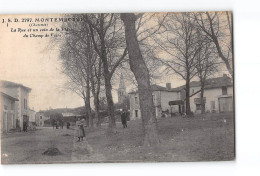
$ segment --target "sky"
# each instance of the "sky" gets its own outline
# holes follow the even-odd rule
[[[29,100],[29,107],[37,111],[52,108],[73,108],[85,105],[84,104],[83,100],[76,94],[63,88],[68,79],[65,75],[61,73],[61,67],[59,57],[59,51],[57,46],[50,46],[50,38],[45,38],[29,37],[27,38],[23,37],[26,32],[12,32],[12,28],[18,30],[18,28],[24,29],[35,28],[35,27],[30,27],[31,22],[21,22],[22,18],[32,18],[33,20],[36,18],[60,17],[60,15],[24,15],[6,16],[0,15],[0,67],[0,79],[20,83],[32,89]],[[155,83],[165,87],[166,82],[172,83],[172,87],[182,86],[185,82],[175,75],[172,75],[155,81]],[[112,93],[114,102],[117,102],[117,88],[119,83],[115,82]],[[4,18],[6,20],[9,18],[12,20],[17,17],[20,21],[16,23],[13,22],[9,23],[2,23]],[[133,87],[130,82],[126,82],[127,92],[130,92]],[[59,27],[60,23],[49,23],[47,28],[55,27]],[[31,34],[46,34],[46,32],[31,32]],[[40,30],[46,27],[36,27]]]
[[[49,38],[26,38],[22,37],[24,33],[10,32],[11,28],[28,28],[28,23],[23,24],[21,22],[17,24],[11,22],[7,28],[2,22],[0,25],[0,74],[0,79],[20,83],[32,89],[29,100],[29,106],[37,111],[50,108],[54,108],[75,107],[82,106],[83,102],[80,97],[73,93],[68,91],[64,91],[63,86],[67,79],[60,71],[61,69],[59,62],[59,51],[52,48],[48,49],[49,43]],[[1,22],[3,17],[8,18],[0,15]],[[19,18],[27,17],[29,16],[19,16]],[[41,17],[45,17],[42,14]]]

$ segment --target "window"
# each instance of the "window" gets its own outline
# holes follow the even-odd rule
[[[223,85],[222,90],[222,95],[227,95],[227,87],[224,87]]]
[[[194,93],[194,89],[192,89],[192,95]]]
[[[135,110],[135,117],[138,117],[138,110]]]
[[[196,110],[201,110],[201,104],[196,104]]]
[[[138,104],[138,97],[135,97],[135,104]]]
[[[211,101],[211,110],[215,110],[215,101]]]
[[[24,109],[27,109],[27,99],[24,99]]]
[[[152,95],[152,100],[154,104],[155,102],[155,95]]]
[[[42,116],[40,116],[40,119],[42,119]]]
[[[4,110],[8,110],[8,106],[6,105],[4,105]]]

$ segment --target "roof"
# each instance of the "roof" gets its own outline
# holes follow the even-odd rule
[[[218,88],[225,86],[230,87],[228,86],[233,86],[233,82],[231,78],[227,76],[222,76],[224,77],[219,77],[215,78],[207,79],[205,83],[205,89]],[[190,82],[190,87],[197,87],[201,86],[200,81],[194,81]],[[180,91],[185,88],[185,85],[175,88],[171,89],[171,91]]]
[[[63,118],[64,117],[67,117],[76,116],[76,115],[72,113],[66,112],[67,113],[62,113]]]
[[[4,88],[11,87],[22,87],[28,90],[29,91],[31,91],[31,88],[25,86],[21,84],[8,81],[2,80],[0,80],[0,87],[6,87]]]
[[[218,88],[225,86],[233,86],[233,82],[231,78],[227,76],[222,76],[224,77],[219,77],[215,78],[207,79],[205,85],[205,89]],[[179,92],[184,89],[185,89],[185,85],[180,86],[175,88],[170,89],[172,90],[167,90],[167,88],[154,84],[152,86],[151,84],[152,91],[166,91],[175,92]],[[200,82],[201,81],[193,81],[191,82],[190,83],[190,87],[199,87],[201,85]],[[133,94],[138,93],[138,91],[133,91],[128,94]]]
[[[0,93],[1,95],[5,97],[14,101],[20,101],[18,99],[11,96],[5,93],[1,92]]]
[[[153,91],[168,91],[167,88],[160,86],[156,84],[155,84],[151,85],[152,92]],[[139,92],[137,91],[133,91],[128,94],[134,94]]]

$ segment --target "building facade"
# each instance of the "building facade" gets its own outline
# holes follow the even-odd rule
[[[154,84],[155,85],[151,85],[152,90],[153,101],[155,108],[156,117],[158,118],[162,117],[163,113],[168,114],[171,112],[171,108],[173,108],[169,105],[169,101],[179,99],[180,94],[176,91],[172,91],[170,82],[168,84],[167,82],[166,87],[164,87]],[[141,118],[141,114],[139,100],[139,95],[138,91],[134,91],[129,93],[130,101],[130,119],[132,120],[139,119]]]
[[[1,131],[2,133],[6,133],[10,131],[11,130],[16,128],[16,119],[17,119],[16,115],[15,102],[19,100],[9,95],[2,92],[0,92],[0,106],[1,124]]]
[[[228,77],[224,74],[223,77],[208,79],[206,82],[203,98],[203,102],[205,102],[205,112],[211,112],[213,113],[218,112],[216,113],[223,112],[229,112],[233,111],[233,84],[232,79]],[[201,113],[201,103],[200,99],[201,93],[199,92],[198,93],[191,97],[190,100],[191,111],[195,113]],[[194,84],[194,82],[190,89],[191,93],[195,92],[200,90],[201,88],[200,84]]]
[[[233,82],[231,78],[224,74],[223,77],[212,78],[206,80],[203,99],[205,104],[205,112],[214,113],[225,112],[229,112],[233,111]],[[165,88],[157,85],[152,85],[151,87],[153,91],[152,93],[156,114],[156,118],[159,118],[168,114],[172,115],[175,114],[181,114],[185,112],[185,85],[175,88],[171,88],[170,83],[167,83]],[[193,113],[201,113],[201,103],[200,99],[201,93],[201,86],[199,81],[191,81],[190,84],[190,108]],[[139,100],[139,95],[138,91],[134,91],[129,93],[130,97],[130,120],[141,119],[141,114]]]
[[[36,111],[32,110],[34,109],[29,109],[29,122],[36,122]]]
[[[37,112],[35,116],[36,116],[35,119],[36,125],[39,126],[44,126],[44,121],[48,120],[49,119],[51,118],[49,117],[44,116],[44,114],[40,112]]]
[[[20,101],[15,101],[14,107],[15,111],[16,121],[16,127],[22,129],[23,129],[23,124],[24,122],[28,123],[29,121],[29,94],[31,90],[31,89],[21,84],[16,83],[8,81],[0,81],[0,88],[2,92],[15,98],[19,100]]]

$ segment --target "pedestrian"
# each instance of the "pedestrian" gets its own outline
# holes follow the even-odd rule
[[[59,125],[57,120],[56,123],[56,129],[58,129]]]
[[[79,117],[78,120],[76,122],[76,137],[78,137],[78,141],[77,142],[83,141],[83,137],[85,137],[85,134],[83,124],[81,120],[80,119]]]
[[[52,120],[52,126],[54,130],[55,124],[55,120]]]
[[[61,127],[63,130],[63,121],[61,121]]]
[[[27,132],[27,122],[25,120],[23,123],[23,131],[26,132]]]
[[[71,128],[70,127],[70,122],[67,122],[67,129]]]
[[[125,110],[124,109],[121,115],[121,121],[124,129],[125,128],[127,127],[127,114]]]

